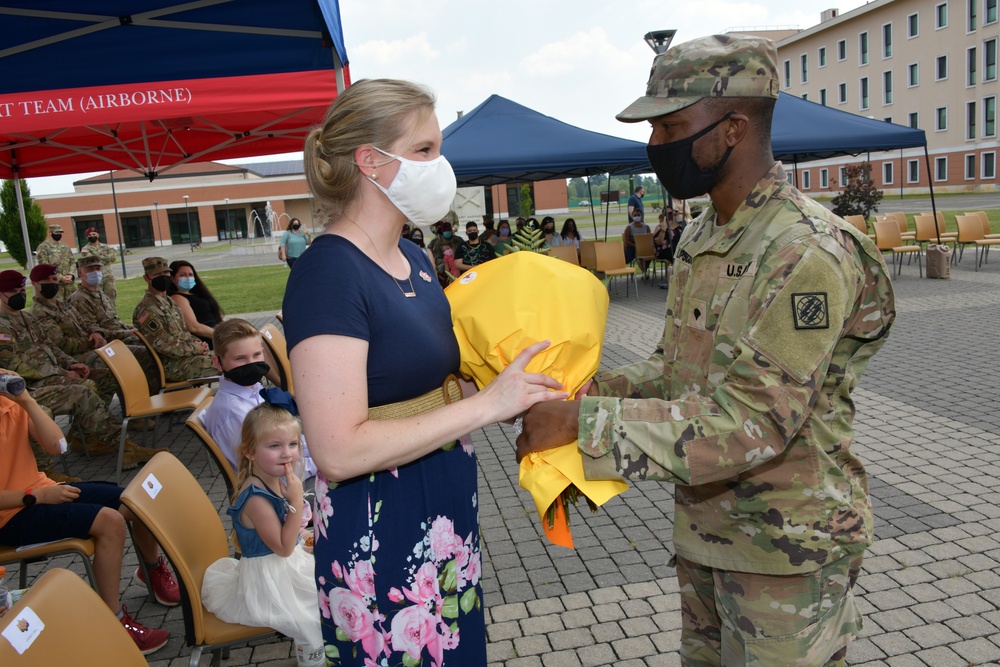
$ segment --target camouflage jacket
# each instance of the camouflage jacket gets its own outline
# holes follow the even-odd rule
[[[872,540],[872,515],[864,467],[851,451],[854,411],[851,393],[872,355],[881,347],[895,316],[893,291],[885,264],[871,240],[790,186],[779,163],[758,183],[727,224],[716,229],[713,206],[687,228],[679,243],[669,290],[662,346],[648,360],[596,376],[599,395],[582,399],[578,438],[587,477],[663,480],[675,483],[675,546],[679,555],[708,567],[768,574],[789,574],[810,571],[850,553],[862,552]]]
[[[69,297],[68,302],[73,308],[84,328],[94,331],[98,331],[108,340],[116,339],[123,340],[131,336],[132,327],[118,319],[117,313],[114,305],[106,294],[101,289],[91,290],[81,286]]]
[[[44,338],[55,347],[70,355],[78,355],[94,349],[88,337],[96,328],[89,330],[82,324],[75,311],[68,303],[55,299],[43,300],[35,298],[30,310]]]
[[[0,366],[15,372],[28,381],[30,387],[36,386],[46,379],[65,376],[70,365],[77,363],[75,359],[51,344],[44,333],[44,329],[30,313],[22,311],[12,314],[0,312]]]
[[[36,263],[42,263],[51,264],[57,267],[57,270],[60,275],[76,275],[75,264],[72,250],[67,244],[61,241],[57,242],[51,239],[47,239],[38,245],[36,252]]]
[[[160,357],[174,359],[203,354],[201,341],[187,331],[183,318],[177,305],[166,295],[153,294],[147,291],[134,310],[133,319],[134,325],[147,339]]]
[[[95,246],[87,242],[83,247],[80,252],[81,257],[92,256],[96,256],[102,261],[102,266],[108,270],[103,271],[103,281],[114,281],[114,277],[111,271],[111,268],[117,260],[117,252],[112,246],[103,243],[99,243]]]

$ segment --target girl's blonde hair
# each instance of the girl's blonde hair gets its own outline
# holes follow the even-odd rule
[[[408,81],[388,79],[358,80],[340,94],[328,110],[322,125],[310,132],[305,141],[304,152],[304,172],[311,191],[321,207],[336,216],[357,197],[361,173],[354,156],[355,150],[364,145],[371,145],[386,150],[402,136],[409,116],[418,111],[433,112],[435,97],[426,87]]]
[[[248,455],[254,454],[262,439],[267,435],[280,428],[287,429],[294,429],[301,436],[301,423],[299,419],[283,408],[266,403],[262,403],[249,411],[246,415],[242,424],[241,441],[237,449],[238,466],[237,471],[237,479],[233,493],[234,502],[244,484],[251,474],[250,461]]]

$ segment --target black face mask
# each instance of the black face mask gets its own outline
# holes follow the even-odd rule
[[[94,244],[98,242],[99,241],[99,237],[89,237],[88,239],[90,243]]]
[[[26,293],[16,293],[9,298],[7,302],[8,307],[16,311],[24,309],[26,305]]]
[[[479,238],[477,237],[479,236],[478,232],[468,232],[468,240],[470,241],[474,241]]]
[[[235,367],[223,373],[224,377],[230,381],[241,386],[248,387],[258,383],[269,372],[270,368],[268,364],[264,362],[255,362]]]
[[[62,234],[52,234],[51,236],[54,241],[60,241],[62,237]]]
[[[57,284],[47,283],[40,285],[40,293],[43,298],[47,299],[51,299],[55,297],[58,293],[60,286]]]
[[[423,247],[424,245],[424,240],[422,236],[416,235],[411,235],[410,240],[418,245],[418,246]]]
[[[300,229],[300,225],[298,224],[293,224],[291,227],[292,230],[296,230]]]
[[[172,282],[171,276],[163,275],[162,276],[158,276],[151,279],[151,285],[153,289],[162,292],[167,291]]]
[[[693,145],[696,140],[708,133],[736,112],[729,112],[719,120],[689,137],[665,144],[646,146],[647,157],[652,168],[670,195],[676,199],[685,200],[700,196],[708,192],[715,184],[719,173],[734,148],[730,146],[715,167],[704,170],[697,164],[692,155]]]

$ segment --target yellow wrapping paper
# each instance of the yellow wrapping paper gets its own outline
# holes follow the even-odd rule
[[[541,254],[521,251],[492,260],[467,272],[445,289],[452,310],[453,324],[461,355],[461,373],[473,378],[480,388],[486,386],[525,348],[541,340],[551,340],[551,345],[533,358],[526,368],[527,372],[544,373],[561,382],[573,397],[599,368],[608,304],[608,293],[603,284],[588,271],[570,263]],[[587,481],[584,476],[581,455],[574,441],[558,448],[525,456],[520,465],[520,485],[532,494],[545,534],[556,544],[572,548],[573,544],[566,517],[557,502],[555,524],[551,530],[545,518],[547,510],[571,484],[598,507],[626,489],[625,482],[603,480]]]

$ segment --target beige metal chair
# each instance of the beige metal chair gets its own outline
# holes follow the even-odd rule
[[[966,213],[966,215],[973,215],[978,217],[982,223],[983,229],[984,239],[1000,239],[1000,233],[992,233],[988,216],[985,211],[974,211],[976,212]]]
[[[294,396],[294,387],[290,362],[287,351],[287,344],[283,333],[271,324],[266,324],[259,329],[266,347],[269,351],[277,364],[281,382],[281,388]]]
[[[136,335],[149,352],[156,364],[159,372],[161,388],[159,393],[164,393],[199,386],[209,385],[216,382],[217,378],[200,378],[181,381],[167,381],[164,367],[161,359],[156,351],[150,342],[142,333],[137,330]]]
[[[204,445],[210,458],[214,461],[222,476],[227,488],[227,499],[232,498],[237,482],[236,473],[228,459],[214,439],[206,429],[202,419],[215,397],[209,395],[188,417],[185,423],[198,437]]]
[[[97,588],[91,560],[94,556],[96,543],[92,538],[71,538],[47,543],[24,547],[16,547],[0,545],[0,565],[19,564],[19,588],[26,588],[28,575],[27,566],[33,563],[39,562],[63,555],[77,555],[81,556],[88,579],[92,587]]]
[[[946,243],[953,243],[957,238],[957,232],[951,232],[947,231],[947,226],[943,211],[937,211],[936,217],[929,211],[919,213],[916,215],[924,215],[929,216],[935,219],[938,233],[942,241]]]
[[[638,301],[638,289],[635,275],[637,271],[636,267],[625,264],[623,245],[619,242],[597,242],[595,246],[596,260],[596,270],[598,274],[602,274],[606,278],[614,280],[616,285],[618,277],[626,277],[626,297],[628,297],[628,287],[630,278],[636,292],[636,297]]]
[[[954,237],[941,236],[939,237],[934,218],[928,215],[917,214],[914,219],[916,229],[915,236],[915,242],[923,248],[928,244],[936,244],[940,241],[943,244],[954,243]]]
[[[917,245],[904,245],[895,219],[875,221],[874,225],[876,237],[876,245],[880,251],[893,253],[893,263],[895,267],[898,263],[897,275],[901,274],[903,255],[916,255],[919,273],[922,278],[921,246]]]
[[[844,220],[848,222],[858,229],[858,230],[872,238],[875,236],[869,232],[867,219],[864,215],[848,215],[844,216]]]
[[[895,222],[902,242],[907,243],[915,241],[915,232],[908,229],[908,225],[905,212],[891,212],[882,214],[879,219],[886,220],[891,220]]]
[[[996,245],[1000,245],[1000,238],[994,239],[985,239],[982,224],[977,215],[960,215],[955,218],[958,226],[958,235],[957,244],[959,251],[959,263],[964,255],[964,249],[967,244],[975,246],[976,260],[975,270],[979,268],[985,260],[990,247]]]
[[[160,415],[195,409],[212,393],[208,387],[187,388],[151,396],[146,379],[141,367],[128,347],[121,340],[113,340],[108,344],[95,350],[115,376],[121,391],[123,419],[117,461],[116,483],[120,483],[125,442],[128,423],[133,418],[155,417],[155,421],[151,441],[155,445]]]
[[[53,665],[73,665],[77,667],[146,667],[147,661],[127,631],[99,595],[88,587],[77,575],[66,569],[55,568],[46,572],[0,620],[0,630],[6,630],[12,625],[20,635],[32,633],[30,613],[37,617],[44,626],[27,648],[20,654],[7,639],[0,639],[0,663],[6,667],[39,667]]]
[[[556,246],[549,249],[549,256],[569,262],[578,266],[580,265],[579,259],[575,245],[563,245],[561,246]]]
[[[596,271],[597,267],[596,254],[596,244],[599,242],[595,240],[585,240],[580,242],[580,265],[592,271]]]
[[[192,648],[188,666],[197,667],[205,649],[213,653],[213,665],[232,646],[273,633],[272,629],[226,623],[207,610],[202,603],[201,593],[205,570],[216,561],[230,556],[226,533],[217,511],[197,480],[177,458],[166,452],[161,452],[143,467],[122,493],[121,500],[153,534],[178,576],[187,645]],[[150,475],[157,481],[158,492],[154,496],[147,491]]]
[[[652,264],[656,259],[655,247],[653,239],[654,235],[652,232],[647,234],[635,234],[633,238],[635,243],[636,255],[632,263],[636,265],[641,261],[645,262],[645,269],[643,272],[643,278],[646,279],[646,273]]]

